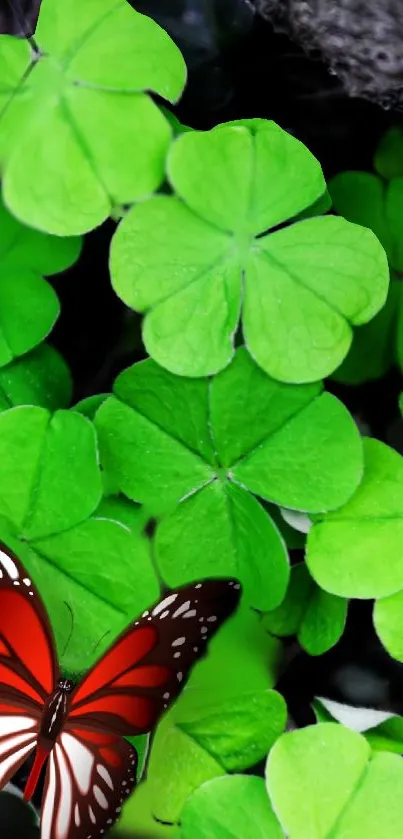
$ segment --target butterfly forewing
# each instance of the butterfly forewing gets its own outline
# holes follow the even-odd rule
[[[83,680],[73,695],[68,720],[72,724],[90,720],[104,730],[122,735],[146,733],[152,729],[162,713],[180,692],[186,681],[191,667],[205,652],[207,643],[221,625],[235,610],[240,596],[240,584],[235,580],[207,580],[189,585],[168,594],[158,603],[147,611],[126,630]]]

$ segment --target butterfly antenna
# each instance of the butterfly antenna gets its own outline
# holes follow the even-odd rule
[[[62,654],[62,659],[64,656],[71,639],[74,627],[74,617],[73,612],[70,605],[65,601],[64,602],[64,603],[68,610],[70,614],[71,620],[71,626],[69,634],[64,648]]]
[[[28,32],[31,27],[28,27],[28,20],[26,15],[19,0],[6,0],[7,3],[12,13],[14,20],[16,20],[21,31],[21,36],[27,39],[31,45],[35,53],[40,54],[41,51],[32,33]],[[40,2],[34,3],[35,19],[37,18],[37,13],[39,12]],[[36,26],[34,26],[32,31],[35,31]]]
[[[94,652],[97,650],[101,643],[108,634],[110,634],[111,630],[107,630],[101,637],[97,642],[94,647],[93,646],[92,652]]]

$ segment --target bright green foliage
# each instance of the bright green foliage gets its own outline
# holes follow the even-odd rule
[[[284,542],[265,508],[260,504],[255,495],[287,507],[311,511],[337,508],[352,495],[362,476],[362,445],[356,426],[340,402],[322,390],[321,384],[287,385],[271,380],[253,362],[244,348],[239,348],[229,368],[211,380],[186,379],[172,375],[151,360],[134,365],[119,376],[114,387],[115,395],[101,404],[95,420],[100,442],[102,465],[121,491],[132,499],[166,515],[158,529],[155,544],[158,564],[164,579],[172,587],[198,576],[236,575],[243,582],[246,599],[257,608],[267,610],[277,606],[285,594],[289,572]]]
[[[327,591],[343,597],[378,598],[393,594],[403,589],[403,459],[399,454],[381,442],[369,438],[364,440],[364,478],[353,497],[341,508],[318,519],[308,534],[307,547],[307,562],[309,570],[318,584]]]
[[[206,783],[189,798],[181,815],[181,826],[180,839],[246,839],[251,836],[255,839],[281,839],[283,834],[269,801],[263,778],[236,775],[231,777],[218,778]]]
[[[163,180],[165,155],[171,138],[170,126],[155,104],[143,91],[152,91],[171,101],[179,97],[185,81],[185,67],[181,54],[169,37],[154,21],[134,11],[124,0],[43,0],[35,36],[42,53],[39,57],[32,53],[28,43],[5,35],[0,37],[0,74],[3,82],[0,97],[0,162],[3,173],[3,195],[8,206],[17,217],[34,227],[60,235],[70,235],[88,231],[106,219],[114,204],[125,204],[153,193]]]
[[[0,411],[19,405],[37,405],[53,411],[59,408],[65,408],[70,404],[72,385],[70,372],[63,358],[52,346],[43,343],[31,352],[5,366],[0,368]]]
[[[50,614],[59,649],[63,648],[70,631],[71,622],[65,602],[69,603],[74,615],[73,633],[63,663],[67,670],[75,672],[87,668],[112,640],[103,638],[106,625],[113,636],[158,596],[159,589],[150,560],[147,544],[141,536],[120,523],[97,515],[102,489],[94,430],[90,422],[77,413],[59,410],[53,415],[40,407],[19,407],[0,413],[0,537],[19,555],[41,591]],[[102,637],[102,642],[96,653],[93,648]]]
[[[391,270],[391,282],[386,306],[371,323],[357,329],[351,351],[335,376],[343,381],[353,384],[381,376],[395,360],[403,367],[403,303],[402,284],[399,276],[403,270],[403,177],[395,177],[386,183],[379,175],[360,171],[351,171],[338,174],[329,182],[329,189],[335,210],[352,222],[364,225],[372,230],[380,240],[387,254]],[[391,167],[396,167],[391,157]]]
[[[377,601],[374,608],[374,622],[375,628],[380,639],[390,654],[398,660],[403,661],[403,585],[402,583],[401,590],[387,597],[382,598]]]
[[[59,313],[59,305],[57,297],[50,285],[43,279],[43,275],[50,275],[63,270],[71,265],[77,259],[81,245],[80,238],[59,239],[38,232],[25,227],[9,214],[0,199],[0,367],[8,364],[14,359],[32,349],[43,340],[50,331]]]
[[[323,723],[284,735],[276,743],[269,756],[267,766],[267,784],[272,804],[286,834],[294,839],[382,839],[399,836],[403,822],[403,799],[400,793],[403,781],[403,764],[399,755],[382,753],[372,753],[366,739],[355,732],[334,723]]]
[[[343,632],[347,613],[347,601],[343,598],[337,597],[320,589],[311,577],[305,563],[300,563],[292,567],[290,581],[286,595],[281,605],[264,617],[264,625],[267,630],[277,636],[287,636],[296,635],[302,647],[311,655],[320,655],[336,644]]]
[[[143,336],[147,350],[158,363],[179,375],[204,376],[223,370],[233,356],[233,338],[241,317],[246,345],[258,365],[276,379],[288,382],[311,382],[331,373],[346,356],[352,337],[351,324],[367,323],[385,303],[388,281],[386,255],[371,232],[332,216],[309,218],[268,235],[261,235],[313,204],[326,190],[319,163],[300,142],[272,123],[260,119],[222,125],[208,132],[187,132],[175,139],[168,156],[168,176],[177,196],[160,196],[134,207],[119,225],[111,249],[111,270],[113,287],[126,304],[145,313]]]
[[[389,129],[382,137],[374,155],[374,168],[382,177],[388,180],[403,176],[403,131],[401,127],[397,126]]]
[[[188,686],[160,724],[153,742],[147,776],[153,802],[153,814],[162,821],[177,822],[187,797],[205,781],[224,775],[226,771],[241,771],[261,760],[284,728],[286,720],[286,708],[283,698],[272,689],[279,651],[278,644],[263,631],[258,617],[245,608],[241,608],[235,617],[225,625],[211,643],[208,657],[195,667]]]

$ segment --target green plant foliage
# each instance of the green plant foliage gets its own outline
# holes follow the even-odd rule
[[[113,240],[111,252],[111,272],[114,289],[127,305],[145,314],[143,337],[147,350],[157,362],[178,375],[206,376],[224,369],[233,356],[233,337],[239,323],[241,310],[245,343],[256,362],[273,378],[288,382],[312,382],[332,372],[346,356],[352,339],[351,324],[359,325],[371,319],[385,302],[389,282],[385,253],[371,232],[332,216],[309,218],[269,235],[262,235],[314,203],[326,190],[320,165],[307,149],[273,122],[262,120],[248,120],[219,126],[208,132],[187,132],[175,139],[168,156],[168,176],[176,196],[159,196],[134,207],[121,222]]]
[[[402,614],[403,604],[403,589],[390,596],[378,599],[374,607],[374,622],[375,628],[380,639],[385,647],[392,656],[398,660],[403,661],[403,618]]]
[[[386,131],[379,143],[374,156],[374,169],[384,178],[388,180],[403,176],[403,131],[401,127],[395,126]]]
[[[290,581],[286,595],[280,606],[264,616],[264,625],[268,631],[277,636],[287,636],[296,635],[302,647],[311,655],[321,655],[337,643],[343,632],[347,614],[347,601],[343,598],[332,595],[319,588],[310,575],[305,563],[300,563],[292,567]]]
[[[183,839],[245,839],[250,836],[256,839],[281,839],[283,833],[269,802],[263,779],[251,776],[234,775],[215,779],[202,785],[187,801],[181,815],[181,830],[179,836]]]
[[[193,380],[174,376],[150,360],[134,365],[119,376],[114,386],[115,395],[101,405],[95,418],[100,444],[102,464],[121,492],[133,500],[166,513],[157,531],[155,547],[158,564],[164,579],[170,586],[176,586],[196,576],[235,575],[242,581],[248,602],[262,610],[274,609],[284,597],[289,575],[288,562],[284,542],[268,513],[255,496],[295,509],[318,511],[337,507],[352,495],[362,476],[362,443],[353,420],[338,400],[323,391],[321,384],[287,385],[271,380],[254,364],[245,348],[239,348],[230,367],[211,380]]]
[[[349,171],[337,175],[329,182],[329,189],[335,210],[353,223],[364,225],[372,230],[380,240],[387,254],[391,271],[391,281],[386,305],[371,323],[358,328],[355,333],[354,341],[350,352],[336,374],[337,378],[351,384],[359,383],[364,380],[377,378],[383,374],[395,360],[403,367],[403,302],[401,276],[403,269],[403,177],[396,177],[386,183],[379,175],[360,171]]]
[[[154,815],[162,821],[177,822],[187,797],[204,782],[229,772],[242,771],[263,758],[284,728],[286,720],[286,708],[283,698],[272,689],[279,652],[278,644],[265,633],[257,616],[242,607],[236,616],[225,625],[211,644],[208,657],[197,665],[184,692],[160,724],[153,743],[146,781],[151,787]]]
[[[322,723],[302,730],[283,735],[274,746],[269,756],[267,766],[267,785],[273,807],[286,834],[295,839],[382,839],[399,835],[403,821],[403,801],[400,791],[403,780],[403,765],[399,755],[372,752],[364,737],[342,726],[332,723]]]
[[[164,162],[171,135],[170,126],[156,105],[143,91],[151,91],[171,101],[179,97],[185,81],[185,66],[181,54],[169,37],[154,21],[134,11],[124,0],[43,0],[35,36],[41,50],[40,56],[33,53],[28,42],[5,36],[0,37],[1,110],[0,129],[0,160],[3,176],[3,193],[6,204],[17,217],[36,228],[63,236],[85,232],[100,224],[109,216],[114,204],[124,204],[143,198],[157,189],[164,177]]]
[[[31,352],[0,368],[0,412],[19,405],[37,405],[53,411],[59,408],[66,408],[71,400],[72,385],[70,372],[62,356],[51,346],[44,343]]]
[[[74,615],[73,633],[62,663],[70,673],[87,668],[112,640],[104,638],[95,654],[94,647],[105,634],[106,626],[114,636],[148,604],[158,598],[159,588],[151,563],[146,541],[121,523],[97,514],[97,508],[101,500],[102,488],[94,430],[90,422],[75,412],[57,411],[53,416],[43,408],[23,406],[0,413],[0,537],[19,555],[39,587],[50,614],[59,649],[63,649],[71,628],[71,621],[65,603],[69,603]]]
[[[402,563],[403,541],[403,459],[398,453],[379,441],[368,438],[364,440],[364,478],[353,497],[341,508],[324,516],[319,516],[308,534],[307,545],[307,565],[316,582],[327,591],[342,597],[379,598],[394,594],[403,589],[403,568]]]
[[[59,305],[57,297],[50,285],[43,279],[43,275],[49,275],[60,272],[71,265],[77,259],[81,246],[80,238],[57,239],[25,227],[11,216],[0,200],[0,306],[1,314],[0,337],[0,367],[7,364],[32,349],[43,340],[50,331],[59,314]]]

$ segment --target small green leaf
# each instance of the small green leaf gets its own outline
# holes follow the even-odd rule
[[[185,132],[175,139],[168,156],[168,175],[177,196],[161,196],[133,207],[121,222],[113,239],[111,251],[112,285],[125,304],[145,314],[143,336],[147,350],[159,364],[179,375],[197,377],[216,373],[228,365],[233,355],[233,341],[243,308],[243,333],[250,353],[261,368],[275,379],[288,382],[313,382],[333,371],[346,355],[352,340],[351,324],[364,324],[378,312],[386,300],[388,281],[387,257],[371,231],[332,216],[309,218],[267,235],[260,235],[313,205],[326,189],[319,163],[301,143],[268,120],[246,120],[219,126],[207,132]]]
[[[397,126],[393,126],[383,135],[379,143],[374,156],[374,167],[383,178],[390,180],[394,178],[403,176],[403,131],[401,127]]]
[[[204,784],[189,797],[181,815],[181,839],[245,839],[249,836],[259,839],[281,839],[283,833],[270,804],[264,782],[261,778],[237,775],[230,777],[217,778]]]
[[[0,412],[19,405],[35,405],[46,408],[51,411],[61,408],[66,408],[71,401],[72,384],[70,372],[63,358],[51,345],[42,344],[31,352],[5,366],[0,368]]]
[[[91,0],[83,5],[80,0],[43,0],[35,35],[41,51],[39,57],[22,49],[17,39],[0,38],[0,68],[8,83],[2,97],[4,105],[0,119],[0,153],[3,169],[3,193],[6,204],[17,217],[34,227],[62,236],[86,232],[106,219],[116,204],[126,204],[149,195],[160,185],[164,177],[165,156],[171,137],[170,125],[145,91],[152,91],[173,101],[179,97],[185,81],[186,70],[181,54],[169,37],[154,21],[134,11],[125,0],[105,0],[101,5]],[[11,62],[12,72],[6,69]]]
[[[369,839],[382,839],[386,836],[398,836],[403,822],[403,802],[400,791],[403,780],[403,765],[399,755],[380,753],[371,754],[370,748],[364,737],[342,726],[331,723],[322,723],[282,736],[273,747],[267,762],[267,785],[273,807],[286,834],[294,839]]]
[[[342,598],[336,597],[321,590],[312,579],[304,563],[300,563],[292,567],[290,583],[285,598],[278,608],[264,616],[264,627],[274,635],[283,636],[297,635],[300,645],[311,655],[321,655],[337,643],[343,632],[347,614],[347,602]]]
[[[307,565],[316,582],[327,591],[342,597],[377,598],[393,594],[403,589],[403,569],[401,560],[403,549],[403,461],[401,456],[381,442],[369,438],[364,440],[364,450],[365,464],[363,481],[346,505],[320,518],[309,531],[307,543]]]
[[[374,608],[374,625],[377,633],[382,643],[391,655],[398,660],[403,661],[403,617],[402,613],[403,605],[403,591],[401,590],[387,597],[383,597],[376,601]]]

